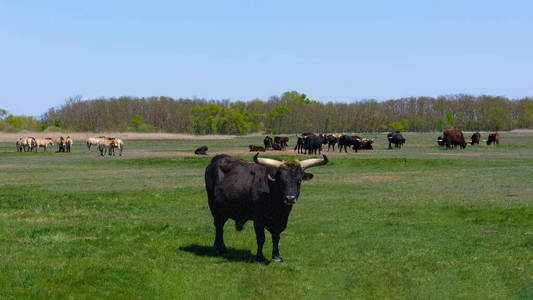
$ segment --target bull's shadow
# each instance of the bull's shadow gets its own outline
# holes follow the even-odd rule
[[[231,248],[227,248],[227,253],[222,255],[217,253],[212,246],[205,246],[194,244],[188,245],[190,246],[179,247],[179,250],[189,252],[202,257],[217,257],[222,258],[228,261],[243,262],[249,262],[251,263],[255,261],[255,257],[250,250],[237,249]]]

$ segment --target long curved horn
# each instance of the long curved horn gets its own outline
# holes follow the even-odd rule
[[[279,168],[280,166],[283,162],[277,160],[265,158],[258,158],[259,153],[256,153],[256,154],[253,159],[254,159],[254,162],[258,164],[275,168]]]
[[[323,155],[323,159],[308,159],[300,162],[301,167],[304,169],[306,169],[312,167],[324,165],[328,163],[328,159],[326,155]]]

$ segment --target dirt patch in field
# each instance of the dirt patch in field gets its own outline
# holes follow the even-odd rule
[[[407,172],[383,173],[352,174],[339,176],[335,175],[331,176],[315,176],[313,179],[313,183],[324,184],[383,184],[398,183],[402,182],[407,178],[414,176],[423,176],[428,172],[422,171],[407,171]]]
[[[19,166],[4,164],[5,165],[0,165],[0,169],[4,169],[15,168],[20,168],[20,166]]]
[[[328,177],[314,178],[314,183],[323,184],[386,184],[399,181],[403,178],[401,176],[391,175],[350,175],[352,176],[332,177]]]
[[[28,223],[50,223],[57,220],[55,218],[45,217],[40,216],[38,217],[28,217],[17,219],[20,221],[22,221]]]
[[[143,158],[156,157],[165,158],[188,157],[201,157],[204,155],[195,155],[194,152],[164,152],[140,150],[134,150],[124,153],[123,157],[134,158]],[[219,154],[225,154],[233,156],[252,156],[256,154],[256,152],[251,152],[247,150],[233,149],[234,150],[216,151],[208,151],[206,157],[213,157]],[[296,155],[302,160],[312,157],[307,155],[297,153],[291,150],[287,150],[285,151],[273,151],[259,152],[260,156],[278,156],[285,155],[289,156]],[[361,151],[357,153],[353,152],[343,153],[345,152],[322,152],[327,156],[341,157],[366,156],[371,154],[371,151]]]
[[[516,156],[516,154],[510,153],[492,153],[472,152],[467,153],[461,152],[457,152],[459,153],[427,153],[430,155],[442,156],[463,157],[492,157],[496,156],[501,157],[505,157]]]

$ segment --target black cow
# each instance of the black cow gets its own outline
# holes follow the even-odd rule
[[[329,152],[331,146],[333,149],[334,152],[335,150],[335,143],[336,145],[339,140],[339,138],[340,137],[329,134],[331,135],[327,135],[326,138],[328,145],[328,150]]]
[[[446,141],[442,138],[444,137],[438,136],[437,141],[438,145],[440,146],[444,146],[446,145]]]
[[[306,137],[305,146],[306,154],[318,154],[316,153],[321,154],[322,148],[322,144],[323,146],[325,140],[324,136],[320,135],[319,136],[315,135],[311,135]]]
[[[204,145],[205,146],[202,146],[196,149],[194,152],[196,155],[206,155],[206,151],[208,150],[208,147]]]
[[[307,137],[308,136],[298,136],[297,134],[297,141],[296,145],[294,149],[294,151],[298,150],[298,153],[303,153],[304,149],[305,149],[305,145]]]
[[[250,144],[249,147],[250,152],[265,152],[265,148],[261,146],[256,146],[252,144]]]
[[[447,149],[454,148],[457,146],[464,148],[462,149],[466,148],[466,142],[464,138],[464,136],[461,130],[449,129],[448,129],[443,132],[443,139],[446,144]]]
[[[348,147],[352,147],[355,152],[359,152],[358,151],[361,147],[361,138],[358,136],[354,136],[342,135],[339,139],[338,146],[339,144],[339,151],[342,152],[343,147],[346,153]]]
[[[274,138],[274,143],[276,143],[280,145],[282,150],[285,150],[287,146],[289,139],[288,137],[276,136]]]
[[[479,132],[476,132],[472,134],[471,139],[471,145],[473,145],[478,144],[479,146],[480,139],[481,137]]]
[[[373,150],[373,145],[374,139],[370,139],[364,138],[365,139],[361,139],[361,149],[364,150]]]
[[[271,137],[267,136],[264,139],[264,145],[265,149],[272,149],[272,147],[273,139]]]
[[[307,168],[324,165],[329,161],[324,154],[323,159],[310,159],[302,161],[280,161],[272,159],[258,158],[258,153],[254,157],[254,164],[225,155],[218,155],[214,157],[205,172],[205,179],[208,202],[214,221],[216,232],[214,244],[214,248],[218,253],[222,254],[227,252],[223,237],[223,228],[225,223],[229,218],[234,220],[237,231],[241,231],[245,223],[249,220],[253,220],[257,244],[256,262],[265,263],[262,251],[265,238],[264,230],[265,228],[271,233],[273,242],[272,259],[279,262],[283,261],[279,253],[278,245],[281,233],[286,227],[291,209],[298,199],[302,180],[310,180],[314,175],[304,172]]]
[[[399,131],[395,131],[397,132],[387,134],[387,138],[389,143],[389,148],[387,149],[392,149],[392,144],[396,145],[395,146],[395,148],[401,148],[403,144],[404,144],[406,140],[405,139]]]
[[[499,133],[497,132],[493,132],[489,133],[488,139],[486,143],[488,145],[494,144],[498,144],[499,146]]]

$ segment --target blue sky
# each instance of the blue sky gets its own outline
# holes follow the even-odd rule
[[[413,96],[434,96],[461,93],[498,95],[517,98],[533,95],[533,1],[184,1],[56,1],[22,1],[0,1],[0,107],[13,113],[38,116],[51,107],[63,104],[66,98],[81,94],[84,99],[125,96],[168,96],[172,97],[243,100],[264,99],[291,89],[306,93],[312,100],[349,102],[364,99],[386,99]]]

